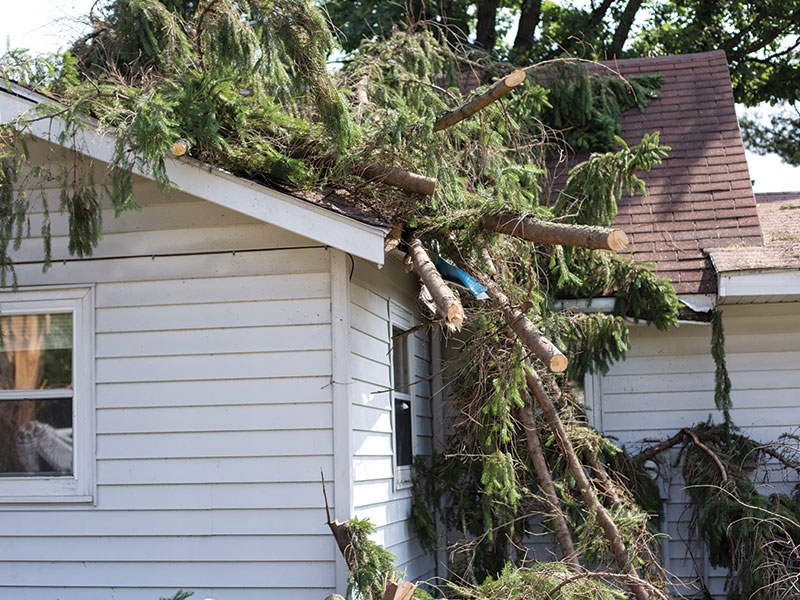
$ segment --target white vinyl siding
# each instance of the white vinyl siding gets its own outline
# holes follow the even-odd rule
[[[0,505],[0,597],[21,600],[156,600],[181,588],[193,591],[196,598],[319,600],[334,591],[336,546],[326,524],[319,469],[325,472],[331,504],[335,503],[331,481],[334,474],[331,375],[330,252],[312,241],[180,194],[168,199],[137,178],[137,197],[145,209],[105,219],[107,234],[91,260],[64,259],[63,224],[54,214],[54,263],[45,275],[37,263],[17,266],[20,287],[95,285],[96,409],[96,495],[94,505]],[[21,257],[40,257],[38,239],[24,242]]]
[[[355,514],[359,517],[368,517],[377,527],[376,540],[398,557],[396,563],[410,580],[426,580],[434,575],[434,558],[423,551],[410,528],[411,488],[397,489],[395,479],[391,375],[391,342],[392,320],[390,309],[392,303],[401,311],[415,316],[414,297],[419,283],[413,275],[405,275],[399,266],[390,260],[381,271],[357,260],[354,279],[350,289],[351,307],[351,329],[350,340],[352,356],[351,373],[353,382],[350,390],[352,403],[353,495]],[[413,436],[414,455],[431,454],[432,441],[430,377],[431,373],[429,331],[422,329],[409,336],[413,363],[410,367],[411,386],[409,391],[414,409]],[[419,317],[413,316],[413,325],[419,323]]]
[[[714,364],[710,354],[711,325],[683,324],[676,330],[660,332],[644,325],[631,328],[631,348],[625,360],[613,366],[606,376],[594,378],[593,418],[606,435],[614,436],[632,452],[673,435],[678,429],[706,421],[710,417],[719,424],[723,416],[714,407]],[[775,441],[781,434],[795,431],[800,424],[800,303],[723,306],[723,320],[726,342],[727,363],[732,385],[732,421],[748,435],[759,441]],[[691,510],[687,505],[680,474],[673,469],[669,476],[669,498],[667,502],[669,571],[688,583],[702,576],[714,598],[724,599],[725,571],[711,569],[695,542],[696,536],[690,527]],[[789,473],[781,472],[773,479],[788,491],[795,482]],[[682,589],[683,594],[698,593],[691,589]]]

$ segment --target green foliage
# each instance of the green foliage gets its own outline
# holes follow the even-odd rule
[[[792,496],[772,491],[767,496],[754,483],[756,471],[767,447],[750,440],[724,422],[720,425],[700,425],[694,429],[699,438],[720,460],[726,469],[727,481],[723,477],[718,466],[705,450],[693,444],[687,444],[681,450],[678,460],[692,501],[699,533],[707,548],[709,560],[713,566],[729,569],[728,596],[729,600],[743,600],[751,598],[787,598],[795,595],[792,581],[796,579],[797,549],[800,545],[800,496],[797,489]]]
[[[660,75],[650,75],[631,77],[626,80],[604,74],[591,74],[579,63],[567,62],[554,68],[551,73],[544,74],[539,80],[548,88],[548,107],[543,111],[542,120],[563,133],[565,141],[574,152],[588,151],[607,151],[616,149],[621,128],[620,117],[623,112],[635,107],[643,111],[652,99],[658,97],[658,90],[664,78]]]
[[[620,138],[615,139],[623,149],[615,153],[593,154],[585,161],[570,170],[566,184],[558,196],[554,209],[555,214],[565,217],[565,221],[580,224],[597,224],[608,225],[616,217],[616,204],[621,198],[624,191],[631,195],[635,191],[645,194],[644,182],[636,176],[637,169],[648,170],[667,156],[668,147],[659,146],[659,132],[654,132],[643,137],[640,144],[631,148]]]
[[[567,373],[571,380],[581,381],[585,373],[597,371],[605,375],[612,363],[621,359],[629,347],[628,330],[622,317],[597,313],[575,314],[572,318],[562,320],[564,330],[559,337],[567,339],[570,359]]]
[[[381,600],[385,581],[395,574],[394,561],[396,557],[378,544],[367,537],[375,532],[375,526],[367,519],[361,519],[351,518],[348,522],[348,531],[351,541],[349,550],[352,561],[347,593],[348,599],[355,600]]]
[[[725,341],[723,328],[722,311],[715,309],[712,313],[712,321],[711,354],[714,360],[715,366],[715,388],[714,399],[717,409],[723,411],[726,427],[731,425],[730,409],[732,408],[732,404],[730,396],[731,388],[731,382],[728,374],[725,357]]]
[[[743,139],[748,148],[757,154],[763,155],[774,153],[781,157],[783,161],[792,166],[800,166],[800,146],[797,142],[800,137],[800,117],[792,114],[786,106],[782,112],[772,116],[767,124],[750,118],[745,118],[740,121]]]
[[[178,590],[174,595],[168,598],[160,598],[160,600],[185,600],[194,595],[194,593],[181,590]]]
[[[607,584],[589,577],[580,577],[562,586],[565,580],[575,574],[563,563],[553,563],[541,562],[530,568],[517,568],[508,562],[496,577],[487,579],[479,586],[450,585],[454,591],[462,598],[481,600],[527,600],[533,598],[546,598],[550,600],[622,600],[628,596],[619,590]]]

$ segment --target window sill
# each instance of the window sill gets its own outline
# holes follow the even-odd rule
[[[74,495],[76,496],[0,496],[0,504],[42,504],[65,503],[93,503],[94,497],[90,495],[86,496]]]

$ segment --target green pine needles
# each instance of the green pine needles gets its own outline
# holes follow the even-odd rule
[[[730,409],[732,408],[732,404],[730,396],[731,388],[731,382],[728,374],[725,356],[725,341],[723,328],[722,311],[715,309],[712,313],[712,319],[711,354],[714,360],[715,366],[715,388],[714,399],[716,408],[723,412],[726,428],[731,425]]]

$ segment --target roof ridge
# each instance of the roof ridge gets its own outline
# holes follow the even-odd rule
[[[722,49],[717,49],[704,52],[654,56],[623,58],[615,58],[598,61],[602,65],[613,65],[617,64],[628,65],[644,62],[652,63],[656,61],[673,63],[680,62],[691,62],[714,58],[721,56],[725,58],[727,63],[726,51]]]

